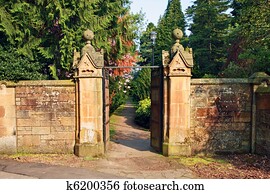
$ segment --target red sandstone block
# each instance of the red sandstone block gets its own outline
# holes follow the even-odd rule
[[[16,87],[16,94],[20,94],[18,93],[24,94],[22,93],[26,94],[28,90],[27,87]]]
[[[9,135],[7,130],[5,126],[0,126],[0,137],[3,137]]]
[[[199,117],[207,117],[209,109],[210,108],[197,108],[196,112],[196,116]]]
[[[50,127],[32,127],[32,134],[35,135],[39,135],[50,134]]]
[[[32,128],[30,127],[17,127],[17,134],[18,136],[27,135],[31,135],[32,133]]]
[[[75,126],[57,126],[53,125],[52,127],[51,125],[51,133],[54,134],[60,132],[70,132],[75,133]]]
[[[17,119],[17,126],[21,127],[25,127],[24,126],[26,127],[35,126],[40,126],[40,121],[39,121],[34,118],[31,118],[27,119]]]
[[[67,126],[74,126],[75,124],[75,118],[65,117],[61,117],[57,119],[59,120],[58,121],[62,124],[60,125]]]
[[[75,132],[58,132],[54,134],[55,140],[71,140],[75,139]]]
[[[209,108],[197,108],[196,112],[196,116],[199,117],[203,117],[207,118],[218,117],[219,113],[217,108],[215,107],[211,107]]]
[[[33,110],[37,107],[35,106],[25,106],[17,105],[16,108],[16,110]]]
[[[73,94],[69,94],[61,93],[59,96],[59,101],[65,101],[63,102],[71,101],[75,101],[75,93]]]
[[[33,98],[31,99],[25,98],[21,98],[21,105],[30,106],[36,106],[37,104],[37,99]]]
[[[23,137],[22,135],[20,139],[18,136],[18,147],[27,147],[36,146],[40,145],[40,136],[38,135],[23,135]]]
[[[45,127],[57,126],[55,127],[60,126],[61,126],[61,123],[57,120],[41,120],[40,122],[40,126]]]

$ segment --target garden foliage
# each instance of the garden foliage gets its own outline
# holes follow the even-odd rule
[[[27,58],[31,61],[45,64],[50,68],[51,78],[58,79],[65,79],[69,72],[73,57],[74,50],[80,50],[83,46],[82,34],[86,29],[90,29],[95,33],[95,37],[92,43],[96,49],[104,49],[105,59],[105,64],[116,66],[123,60],[127,60],[125,56],[129,55],[133,56],[135,52],[135,45],[133,40],[137,37],[138,24],[141,18],[139,14],[135,15],[130,14],[129,0],[58,0],[38,0],[34,1],[26,0],[14,0],[8,1],[4,0],[0,0],[0,45],[14,49],[18,54]]]
[[[109,83],[110,101],[110,113],[112,113],[119,107],[126,102],[129,96],[130,88],[130,82],[132,78],[132,76],[128,75],[124,75],[122,76],[111,76],[109,79]]]
[[[144,68],[136,73],[133,80],[131,84],[131,90],[130,94],[132,95],[133,99],[135,102],[139,102],[141,100],[148,98],[150,98],[151,76],[151,69],[147,68]]]
[[[137,124],[147,129],[151,128],[150,127],[150,122],[151,106],[151,102],[150,98],[146,98],[146,99],[139,101],[136,112],[135,121]]]
[[[46,70],[45,65],[37,62],[33,62],[28,59],[28,58],[21,56],[19,56],[16,52],[11,50],[8,51],[4,50],[0,45],[0,59],[1,63],[0,68],[0,80],[12,81],[27,80],[40,80],[48,78],[43,74]]]

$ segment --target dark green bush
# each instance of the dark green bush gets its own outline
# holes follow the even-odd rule
[[[47,76],[43,74],[44,72],[44,65],[37,62],[30,61],[28,58],[20,56],[14,52],[5,50],[0,46],[0,80],[14,81],[25,80],[38,80],[47,79]]]
[[[244,68],[239,66],[234,63],[230,63],[228,67],[221,73],[223,77],[228,78],[245,78],[249,77],[247,68]]]
[[[151,69],[150,69],[146,68],[148,69],[143,69],[136,73],[134,78],[131,84],[131,95],[136,102],[137,102],[144,99],[149,98],[150,98],[151,79]]]
[[[146,98],[146,99],[139,101],[136,112],[135,121],[137,124],[145,128],[149,129],[150,127],[150,122],[151,106],[151,102],[150,98]]]

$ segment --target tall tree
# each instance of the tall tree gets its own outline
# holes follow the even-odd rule
[[[170,49],[174,42],[171,35],[173,30],[177,28],[180,28],[185,34],[185,30],[186,24],[184,15],[182,11],[181,1],[179,0],[168,0],[168,4],[164,14],[159,20],[157,27],[157,37],[155,49],[155,60],[157,64],[161,64],[161,56],[162,50],[170,50]]]
[[[230,35],[229,44],[229,53],[225,71],[224,70],[225,76],[243,76],[247,77],[257,71],[264,71],[270,73],[270,8],[270,1],[266,0],[259,0],[255,1],[249,0],[234,0],[232,3],[233,12],[232,10],[233,18],[233,27],[232,31]],[[239,74],[239,69],[243,73]],[[237,71],[232,71],[232,69],[236,69]]]
[[[195,68],[194,75],[196,77],[200,77],[208,74],[213,75],[217,75],[220,71],[226,60],[226,46],[225,42],[228,34],[228,29],[230,22],[230,18],[228,13],[226,13],[229,7],[229,0],[196,0],[193,5],[188,8],[187,13],[188,18],[192,21],[189,30],[191,31],[190,40],[190,45],[194,51]]]
[[[133,40],[136,36],[136,25],[139,20],[138,16],[129,15],[129,0],[38,0],[34,1],[30,0],[12,0],[10,1],[0,0],[0,24],[1,44],[9,46],[16,49],[19,54],[26,56],[31,60],[45,63],[50,66],[54,77],[65,77],[65,72],[69,70],[72,58],[74,48],[81,49],[83,42],[81,37],[83,31],[88,28],[95,32],[95,40],[92,42],[95,47],[104,49],[106,56],[106,64],[111,65],[118,65],[122,60],[126,60],[124,56],[135,52],[135,48]]]
[[[140,55],[141,59],[139,63],[141,65],[149,65],[151,64],[152,56],[152,41],[150,39],[150,35],[152,31],[156,31],[156,28],[154,24],[153,23],[149,23],[147,26],[146,30],[143,32],[140,38]]]

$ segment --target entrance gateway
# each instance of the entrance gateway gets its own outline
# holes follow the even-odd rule
[[[173,31],[173,36],[176,40],[170,53],[164,50],[162,54],[163,64],[160,66],[146,66],[138,68],[152,68],[151,79],[151,119],[150,123],[151,139],[151,146],[157,151],[167,156],[172,155],[191,155],[190,128],[190,90],[191,68],[193,66],[192,49],[185,50],[179,42],[183,35],[181,30],[177,29]],[[103,51],[97,52],[90,43],[94,36],[92,31],[86,29],[84,36],[86,43],[81,52],[74,52],[74,59],[73,66],[75,70],[76,90],[76,115],[76,142],[74,151],[77,156],[95,156],[102,155],[106,152],[109,145],[109,82],[105,72],[106,68],[118,68],[116,67],[104,67]]]

